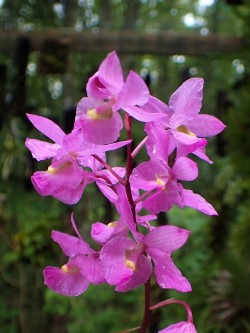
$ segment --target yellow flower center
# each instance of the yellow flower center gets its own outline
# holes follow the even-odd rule
[[[197,136],[192,132],[190,131],[188,127],[184,125],[181,125],[179,126],[175,129],[179,132],[192,136]]]
[[[67,264],[64,265],[60,268],[66,273],[78,273],[80,271],[78,267],[71,267],[69,268]]]
[[[118,222],[116,221],[108,223],[108,225],[107,226],[111,228],[115,228],[117,226]]]
[[[66,162],[64,163],[59,166],[55,168],[51,166],[49,166],[47,170],[50,174],[54,174],[60,170],[61,170],[66,167],[70,165],[70,162]]]
[[[157,176],[156,177],[156,181],[158,185],[163,189],[161,190],[165,190],[166,188],[166,181],[163,180]]]
[[[92,119],[95,120],[108,119],[112,117],[112,106],[115,102],[115,98],[112,97],[109,101],[108,99],[103,101],[103,104],[100,105],[95,108],[92,108],[87,111],[87,115]]]
[[[136,267],[134,262],[130,260],[126,260],[126,265],[127,267],[133,269],[131,270],[135,271]]]
[[[98,116],[95,108],[91,109],[90,108],[87,112],[87,115],[91,118],[95,120],[98,119]]]

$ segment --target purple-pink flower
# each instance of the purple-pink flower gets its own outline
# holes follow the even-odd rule
[[[78,237],[73,236],[57,231],[52,231],[51,237],[61,248],[64,254],[69,258],[67,263],[60,268],[49,266],[44,269],[44,283],[51,289],[60,294],[67,296],[77,296],[84,292],[88,287],[90,283],[97,284],[103,283],[105,282],[102,265],[99,258],[99,253],[92,250],[88,243],[83,240],[76,228],[75,223],[72,216],[72,223],[78,236]]]
[[[145,297],[148,303],[150,298],[149,283],[153,274],[158,285],[164,289],[174,289],[180,292],[188,292],[192,290],[190,283],[175,264],[172,257],[173,253],[185,244],[190,234],[188,230],[171,225],[156,225],[157,213],[169,211],[175,204],[182,208],[188,206],[209,215],[217,215],[216,211],[203,197],[184,187],[184,181],[194,181],[198,176],[198,164],[188,157],[191,153],[206,161],[212,163],[206,154],[207,138],[220,133],[226,126],[213,115],[200,114],[203,95],[203,78],[192,78],[183,83],[170,97],[168,105],[151,95],[145,82],[136,72],[130,71],[124,80],[120,60],[114,50],[101,63],[98,70],[88,81],[86,89],[87,95],[78,102],[73,130],[68,135],[54,122],[44,117],[28,114],[28,118],[35,128],[47,137],[51,142],[27,138],[25,144],[37,161],[50,159],[48,170],[35,172],[31,178],[33,184],[38,193],[44,196],[50,195],[67,204],[75,204],[80,200],[86,186],[91,183],[95,183],[100,191],[113,206],[115,210],[115,220],[107,224],[99,221],[92,224],[91,231],[92,240],[96,242],[96,251],[79,234],[72,214],[71,220],[76,236],[52,230],[51,237],[60,247],[67,259],[61,267],[48,266],[43,270],[45,284],[54,291],[65,296],[77,296],[85,292],[89,285],[105,283],[114,286],[115,291],[126,292],[145,284]],[[172,299],[150,306],[146,306],[141,330],[146,333],[148,312],[163,306],[177,303],[185,306],[188,320],[170,325],[157,333],[197,333],[193,322],[191,310],[185,302]],[[134,120],[146,123],[144,129],[147,135],[136,148],[132,151],[132,124]],[[114,150],[127,145],[126,167],[112,166],[117,157],[109,159],[105,152]],[[140,163],[134,168],[134,157],[144,145],[149,159]],[[124,141],[117,141],[124,124],[128,140]],[[144,210],[150,211],[147,216]]]
[[[170,135],[169,154],[171,154],[177,147],[177,156],[185,156],[190,153],[192,153],[205,160],[211,163],[205,152],[205,147],[207,142],[204,138],[213,136],[218,134],[224,130],[225,126],[219,119],[211,115],[203,114],[199,114],[202,106],[203,90],[203,86],[204,82],[202,78],[191,78],[183,83],[171,96],[169,100],[169,109],[162,112],[166,114],[164,118],[159,119],[159,124],[168,131]]]
[[[197,332],[193,323],[191,322],[179,322],[174,324],[173,324],[162,330],[157,333],[197,333]]]
[[[106,281],[110,284],[116,286],[116,291],[127,291],[135,288],[145,283],[149,278],[151,274],[151,258],[154,264],[154,270],[158,284],[163,288],[174,289],[183,292],[191,291],[191,287],[188,281],[181,273],[172,261],[171,254],[185,243],[189,235],[189,231],[173,226],[161,226],[150,231],[146,236],[140,235],[141,241],[135,241],[126,237],[117,237],[113,238],[104,245],[100,253],[100,259],[102,262]],[[136,238],[140,239],[138,233]]]
[[[67,204],[74,204],[79,201],[87,184],[91,183],[97,180],[96,174],[104,166],[91,155],[96,154],[103,160],[106,161],[105,152],[119,148],[129,143],[130,140],[104,145],[98,145],[84,141],[81,128],[74,129],[71,133],[66,135],[59,126],[49,119],[41,116],[27,114],[27,116],[34,126],[38,130],[54,142],[52,143],[34,139],[27,138],[25,143],[27,147],[31,152],[33,157],[39,161],[52,158],[52,162],[46,171],[41,171],[35,172],[31,179],[32,183],[39,194],[43,196],[50,195]],[[94,172],[91,172],[84,168],[90,168]]]
[[[147,122],[163,116],[158,112],[152,112],[150,108],[143,109],[142,106],[148,103],[150,99],[150,93],[143,79],[134,71],[130,71],[125,81],[123,77],[121,65],[115,50],[107,56],[101,64],[97,72],[89,80],[87,86],[87,97],[83,97],[77,105],[76,121],[80,123],[82,127],[84,137],[87,141],[99,144],[104,144],[116,141],[119,136],[120,132],[123,127],[122,119],[118,111],[122,109],[134,118],[141,121]]]

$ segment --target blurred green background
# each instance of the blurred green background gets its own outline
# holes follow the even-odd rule
[[[208,217],[190,209],[175,208],[166,215],[161,213],[159,221],[188,228],[192,231],[189,241],[174,257],[177,264],[193,286],[193,293],[183,294],[159,289],[153,284],[153,303],[172,297],[187,300],[192,307],[195,323],[200,333],[250,332],[250,166],[250,2],[241,0],[169,0],[80,0],[76,1],[62,0],[0,0],[0,222],[0,333],[67,333],[115,333],[139,325],[143,310],[143,288],[124,294],[114,293],[111,287],[104,285],[91,287],[81,296],[72,299],[57,295],[43,285],[42,270],[47,265],[61,266],[66,260],[58,247],[50,238],[51,228],[74,234],[70,222],[70,215],[73,210],[81,231],[87,239],[92,221],[112,221],[114,213],[93,185],[87,188],[80,203],[74,206],[66,206],[50,197],[40,197],[33,188],[29,179],[34,170],[43,170],[48,166],[47,162],[36,164],[23,144],[26,137],[42,137],[30,125],[25,117],[26,112],[39,114],[53,119],[66,130],[70,130],[76,103],[85,93],[84,87],[89,76],[95,72],[101,61],[112,48],[112,32],[118,33],[127,32],[127,44],[120,45],[122,52],[118,51],[125,73],[130,69],[134,69],[144,77],[153,95],[167,102],[172,92],[185,80],[191,77],[202,76],[205,80],[203,112],[218,116],[228,126],[223,134],[209,140],[207,151],[214,164],[199,161],[200,173],[198,180],[188,186],[212,203],[219,213],[219,217]],[[185,319],[185,312],[178,306],[173,305],[153,314],[150,333],[156,333],[168,324]],[[159,45],[152,50],[150,37],[126,53],[126,45],[130,46],[130,38],[138,34],[150,36],[168,32],[173,41],[173,47]],[[76,33],[85,33],[90,41],[86,49],[73,39]],[[91,38],[106,32],[106,42],[101,39],[97,48],[91,46]],[[144,135],[142,126],[134,126],[134,135],[136,143]],[[35,32],[45,30],[47,37],[42,39]],[[62,38],[62,30],[73,34]],[[142,151],[139,158],[146,158]]]

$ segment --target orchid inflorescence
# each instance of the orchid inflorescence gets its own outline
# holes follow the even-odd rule
[[[199,114],[202,105],[203,85],[203,78],[192,78],[184,82],[171,96],[168,105],[151,95],[143,79],[135,71],[130,71],[124,81],[121,65],[115,50],[104,59],[97,72],[89,79],[86,87],[87,97],[83,97],[77,105],[74,128],[68,135],[54,122],[42,116],[26,114],[33,126],[50,139],[54,143],[28,138],[25,144],[36,160],[53,159],[47,170],[35,172],[31,178],[33,184],[38,193],[43,196],[51,195],[66,204],[75,204],[80,200],[87,185],[95,182],[101,192],[114,206],[119,216],[117,221],[106,224],[98,222],[91,225],[91,238],[96,242],[96,249],[92,248],[79,233],[72,213],[71,220],[76,236],[53,230],[51,236],[54,242],[58,243],[68,260],[61,268],[48,266],[44,270],[44,282],[52,290],[65,296],[77,296],[83,293],[90,284],[108,284],[114,286],[116,292],[126,292],[143,285],[145,286],[145,311],[143,321],[139,328],[140,333],[146,332],[149,322],[150,312],[158,307],[175,303],[183,304],[188,312],[187,321],[176,323],[158,332],[196,332],[192,318],[191,310],[185,302],[171,299],[154,306],[150,305],[150,279],[153,271],[157,283],[161,288],[187,292],[191,291],[191,285],[174,263],[171,257],[172,253],[184,245],[189,236],[190,231],[171,225],[156,226],[152,221],[157,220],[157,213],[169,211],[174,205],[181,207],[191,207],[208,215],[217,215],[216,211],[203,197],[189,189],[185,189],[181,182],[195,180],[198,176],[198,166],[188,155],[193,154],[209,163],[213,163],[206,154],[207,137],[213,136],[223,131],[225,125],[212,115]],[[106,153],[126,146],[127,151],[126,167],[111,166],[107,161]],[[145,137],[132,151],[132,123],[133,119],[145,123]],[[144,145],[149,159],[133,167],[133,162],[136,155]],[[120,132],[124,127],[127,134],[127,140],[119,142]]]

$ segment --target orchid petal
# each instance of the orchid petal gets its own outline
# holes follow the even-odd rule
[[[175,265],[169,255],[161,251],[157,250],[148,251],[152,258],[155,266],[155,273],[157,282],[161,288],[168,289],[174,289],[181,292],[188,292],[192,290],[191,286],[188,280],[186,279]]]
[[[197,136],[202,137],[210,137],[216,135],[220,133],[224,130],[226,126],[218,119],[215,117],[211,115],[202,114],[197,116],[193,121],[189,122],[188,126],[191,132],[195,133]]]
[[[129,115],[138,120],[144,122],[151,122],[156,120],[161,119],[164,117],[164,114],[159,112],[160,113],[155,113],[147,111],[144,111],[144,109],[138,106],[124,106],[122,109],[128,113]]]
[[[115,51],[109,53],[107,57],[105,59],[101,64],[98,71],[98,76],[101,82],[111,91],[113,95],[117,95],[117,94],[121,89],[124,83],[123,75],[121,66],[120,61]]]
[[[148,249],[157,249],[167,253],[170,254],[174,251],[180,248],[186,242],[188,238],[190,233],[189,231],[175,226],[168,225],[166,226],[160,226],[154,229],[147,234],[144,238],[144,242]]]
[[[88,141],[97,144],[108,144],[113,142],[117,140],[120,134],[120,132],[123,127],[123,123],[120,115],[116,112],[112,112],[111,118],[99,119],[91,119],[85,118],[81,119],[81,123],[83,131],[83,137]]]
[[[183,83],[171,96],[169,102],[169,106],[171,110],[175,112],[175,115],[181,114],[185,114],[186,116],[191,117],[198,114],[200,111],[202,104],[201,105],[203,94],[203,86],[204,82],[202,78],[191,78]]]
[[[63,139],[66,134],[63,131],[58,125],[51,120],[47,118],[41,116],[29,114],[26,114],[28,118],[35,128],[38,130],[53,141],[58,144],[61,145],[63,144]]]
[[[56,156],[57,152],[57,150],[61,147],[57,144],[45,142],[40,140],[27,138],[25,142],[26,147],[31,151],[33,158],[34,158],[38,161],[44,160]]]
[[[145,130],[147,134],[146,148],[149,156],[152,159],[160,160],[163,164],[168,165],[168,156],[170,137],[169,132],[164,129],[159,122],[152,122],[145,124]]]
[[[136,265],[136,269],[133,273],[129,279],[125,279],[120,282],[116,285],[115,291],[122,292],[126,292],[133,289],[137,288],[137,287],[146,283],[150,277],[152,271],[152,267],[150,262],[148,258],[146,256],[142,255],[141,255]]]
[[[176,179],[180,180],[189,181],[195,180],[198,176],[198,168],[197,163],[186,157],[180,157],[178,158],[177,158],[172,169],[173,172],[176,178]]]
[[[147,86],[143,79],[136,73],[134,71],[130,71],[124,84],[122,88],[117,97],[117,101],[114,107],[117,110],[121,108],[124,109],[124,107],[132,106],[137,105],[142,105],[146,103],[148,101],[149,97],[149,91]]]
[[[163,102],[155,97],[150,95],[148,100],[146,104],[142,105],[141,108],[145,111],[149,112],[150,113],[162,113],[165,115],[167,121],[173,114],[169,108],[168,105]],[[165,118],[161,118],[164,119],[166,119]]]
[[[180,132],[177,130],[172,130],[172,133],[174,137],[180,144],[187,145],[191,145],[195,144],[199,142],[200,138],[199,138],[195,135],[191,135],[181,132]]]
[[[99,259],[92,256],[83,256],[79,255],[76,259],[77,264],[79,265],[81,274],[89,281],[94,284],[98,284],[106,282],[105,281],[103,270],[103,267],[101,262]]]
[[[65,233],[53,230],[51,234],[51,238],[52,238],[54,242],[58,243],[61,248],[63,252],[66,256],[71,257],[75,256],[79,254],[90,254],[94,252],[90,247],[88,243],[77,237],[69,235]]]
[[[198,194],[195,193],[191,190],[183,189],[181,193],[181,195],[183,202],[184,206],[186,206],[191,207],[200,211],[208,215],[218,215],[218,214],[211,204],[206,201],[203,197]]]
[[[43,270],[44,278],[44,284],[57,293],[66,296],[77,296],[83,293],[87,289],[89,285],[89,281],[82,276],[79,272],[65,272],[61,269],[54,267],[48,266]]]
[[[123,237],[116,237],[107,242],[102,248],[100,254],[100,260],[102,261],[104,269],[104,275],[107,282],[112,285],[115,285],[124,279],[130,277],[133,273],[132,268],[127,267],[126,262],[125,251],[133,249],[136,245],[134,241],[130,239]]]

